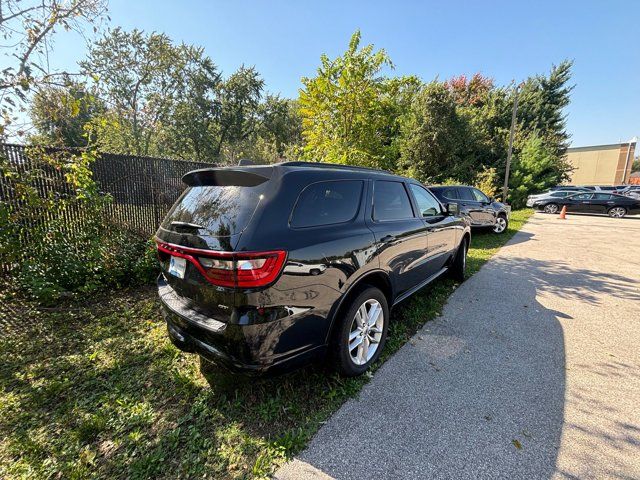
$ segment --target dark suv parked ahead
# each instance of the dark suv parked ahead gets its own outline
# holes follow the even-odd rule
[[[203,169],[188,173],[183,179],[189,187],[170,211],[155,236],[162,270],[158,285],[170,337],[177,347],[237,370],[256,373],[288,368],[328,354],[335,367],[344,375],[360,375],[377,359],[385,343],[390,308],[446,271],[463,280],[470,237],[468,221],[456,215],[457,204],[444,206],[417,181],[374,170],[316,163],[288,162],[274,165]]]
[[[494,198],[490,198],[477,188],[466,186],[461,186],[452,185],[448,186],[433,186],[428,188],[438,197],[441,202],[458,202],[461,214],[469,218],[472,227],[490,227],[494,232],[499,234],[504,232],[507,228],[511,209],[508,205],[498,202]]]

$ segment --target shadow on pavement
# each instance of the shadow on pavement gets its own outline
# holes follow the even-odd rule
[[[557,469],[556,464],[564,424],[565,394],[565,354],[563,330],[559,319],[572,319],[566,313],[546,308],[540,301],[539,295],[547,292],[577,301],[597,303],[596,291],[626,299],[640,299],[640,293],[633,287],[634,279],[532,259],[497,257],[456,291],[439,319],[426,325],[419,333],[380,369],[358,398],[347,402],[318,433],[299,458],[279,471],[276,478],[321,478],[325,475],[340,479],[369,478],[547,478],[559,474],[570,475]],[[640,432],[630,423],[625,427],[627,435],[617,439],[620,449],[639,444]],[[609,365],[601,367],[608,372],[624,367]],[[600,415],[602,406],[594,406],[593,415]]]

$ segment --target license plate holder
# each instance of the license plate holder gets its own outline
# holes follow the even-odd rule
[[[177,277],[177,278],[184,279],[186,268],[186,258],[171,256],[168,273]]]

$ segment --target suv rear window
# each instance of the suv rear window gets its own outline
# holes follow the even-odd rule
[[[166,217],[162,227],[169,230],[175,230],[173,222],[181,222],[198,225],[211,235],[223,237],[242,232],[252,218],[253,214],[268,183],[266,182],[256,186],[196,186],[188,188]]]
[[[386,181],[375,181],[373,201],[374,206],[373,219],[379,221],[386,221],[413,218],[414,216],[408,194],[402,182]]]
[[[295,228],[299,228],[334,224],[348,222],[354,218],[360,205],[363,186],[363,181],[340,180],[334,181],[319,182],[307,186],[300,194],[291,216],[290,225]]]

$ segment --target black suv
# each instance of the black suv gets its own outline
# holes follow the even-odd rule
[[[457,215],[457,204],[443,206],[427,189],[414,180],[371,169],[302,162],[289,162],[266,166],[246,166],[197,170],[182,177],[189,187],[171,209],[155,236],[162,272],[157,282],[171,340],[178,348],[239,371],[259,373],[286,369],[328,355],[342,375],[360,375],[377,359],[385,343],[390,308],[447,271],[459,280],[463,280],[470,237],[469,222]]]
[[[461,214],[469,219],[472,227],[489,227],[496,233],[501,234],[507,230],[511,208],[507,205],[490,198],[478,189],[470,186],[464,186],[450,185],[448,186],[430,186],[429,190],[437,196],[440,201],[444,203],[453,202],[458,202]]]

